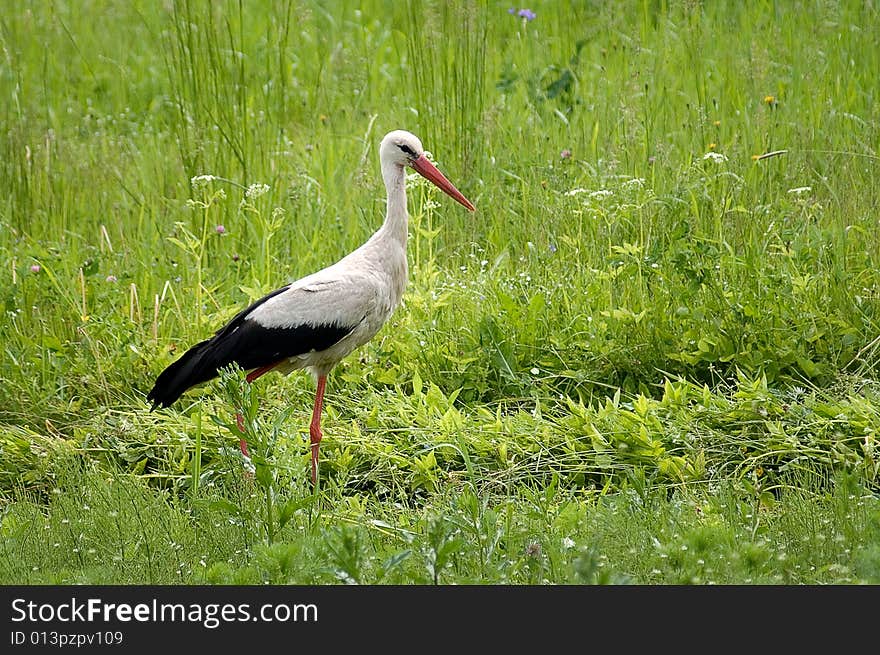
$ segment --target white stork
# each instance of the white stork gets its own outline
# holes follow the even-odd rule
[[[382,140],[379,150],[382,174],[387,192],[387,209],[384,223],[364,244],[331,266],[293,282],[259,299],[234,317],[212,337],[193,346],[159,375],[146,399],[153,403],[152,409],[169,406],[190,388],[216,377],[219,369],[234,362],[249,372],[246,379],[250,382],[273,369],[286,375],[294,370],[309,368],[316,378],[317,386],[310,429],[312,483],[316,483],[319,446],[322,436],[320,422],[327,375],[337,363],[376,334],[400,302],[407,280],[407,259],[406,252],[408,221],[405,181],[405,169],[409,166],[472,212],[476,209],[427,158],[420,140],[408,131],[398,130],[388,133]],[[242,451],[247,457],[247,443],[241,440]],[[240,413],[238,426],[243,427]]]

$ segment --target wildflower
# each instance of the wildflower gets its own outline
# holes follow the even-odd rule
[[[515,14],[517,10],[513,7],[512,7],[508,9],[508,14],[512,14],[511,15]]]
[[[224,225],[220,224],[218,224],[215,229],[216,233],[221,235],[225,233],[226,231]]]
[[[763,102],[768,105],[775,105],[777,101],[776,102],[776,98],[772,95],[768,95],[764,97]]]
[[[118,281],[118,279],[115,275],[111,274],[106,277],[106,281],[112,283],[114,283]]]
[[[589,197],[595,199],[603,199],[609,196],[613,195],[613,191],[608,189],[600,189],[589,193]]]
[[[569,537],[566,537],[562,539],[562,545],[564,549],[570,549],[575,547],[575,541]]]
[[[787,193],[797,195],[799,195],[810,192],[812,190],[810,186],[804,186],[800,187],[793,188],[788,190]]]
[[[719,164],[724,162],[728,160],[727,156],[721,153],[713,152],[708,152],[703,155],[702,160],[709,160],[714,163]]]
[[[566,160],[571,158],[572,154],[571,150],[566,148],[561,151],[560,155],[561,159]]]
[[[549,244],[548,248],[551,253],[553,253],[557,252],[557,247],[555,244],[551,243],[552,244]]]
[[[210,182],[216,179],[216,176],[209,174],[205,174],[192,177],[190,181],[192,186],[195,188],[200,188],[206,186]]]
[[[238,262],[240,259],[240,255],[236,253],[232,255],[232,258],[233,262]]]
[[[754,161],[761,159],[761,155],[757,154],[753,154],[750,158]]]
[[[30,269],[32,273],[39,273],[42,267],[38,264],[34,264],[32,265],[31,265]]]
[[[709,151],[713,151],[717,148],[717,144],[714,142],[710,143],[709,143],[707,148],[708,148]]]
[[[517,12],[517,16],[521,17],[527,22],[534,20],[536,18],[536,14],[531,10],[527,8],[523,8],[525,9],[521,9]]]
[[[721,121],[719,120],[715,120],[713,123],[713,124],[715,127],[719,127],[721,123]]]
[[[267,193],[270,189],[269,185],[263,184],[258,183],[256,184],[252,184],[246,189],[245,195],[248,199],[252,200]]]

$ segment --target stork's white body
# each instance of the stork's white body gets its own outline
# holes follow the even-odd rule
[[[426,159],[420,140],[408,132],[398,130],[388,133],[380,144],[380,161],[387,194],[387,209],[384,223],[363,245],[334,264],[288,285],[260,299],[235,316],[211,338],[195,345],[162,372],[147,397],[155,407],[170,405],[188,389],[216,376],[220,368],[235,362],[249,372],[248,382],[272,370],[286,373],[308,367],[317,377],[318,384],[310,429],[312,445],[312,480],[316,481],[321,410],[326,376],[341,359],[371,339],[381,328],[401,301],[407,278],[406,250],[408,222],[405,177],[406,166],[411,167],[470,210],[475,207]],[[242,438],[242,452],[247,454],[246,443]]]

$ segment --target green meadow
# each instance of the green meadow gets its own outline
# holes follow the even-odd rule
[[[878,584],[880,573],[880,7],[863,0],[536,2],[527,8],[494,1],[429,2],[2,0],[0,19],[0,584]],[[249,386],[235,369],[189,392],[170,409],[151,411],[145,397],[160,371],[257,297],[340,259],[380,226],[386,208],[377,152],[382,135],[400,127],[418,135],[441,170],[478,208],[473,215],[419,179],[409,181],[409,281],[403,303],[376,337],[337,366],[328,379],[319,485],[310,485],[308,430],[316,382],[307,373],[265,375]],[[233,416],[243,409],[253,460],[242,458]]]

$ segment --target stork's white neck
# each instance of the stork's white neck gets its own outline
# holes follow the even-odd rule
[[[382,165],[382,174],[386,189],[387,199],[386,217],[382,229],[395,239],[405,246],[407,238],[408,225],[407,202],[405,186],[405,170],[403,166],[393,162],[389,162]]]

